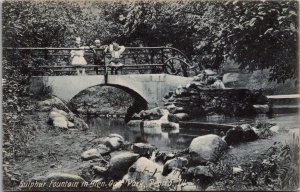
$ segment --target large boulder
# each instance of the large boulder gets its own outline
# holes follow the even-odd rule
[[[156,120],[145,120],[143,123],[143,127],[146,129],[150,129],[161,128],[161,126],[163,123],[167,123],[169,122],[168,119],[168,115],[169,113],[166,109],[165,113],[160,119]],[[158,130],[161,131],[161,129]]]
[[[140,157],[128,170],[128,172],[123,178],[123,179],[118,182],[114,185],[113,190],[121,191],[122,189],[126,190],[143,191],[159,191],[163,190],[176,189],[176,187],[182,183],[180,169],[172,171],[168,176],[162,176],[163,166],[148,159],[144,157]]]
[[[102,155],[106,155],[110,153],[111,151],[111,149],[105,145],[103,144],[99,144],[97,147],[98,152]]]
[[[252,126],[248,124],[242,124],[242,125],[232,128],[227,131],[225,136],[224,139],[226,141],[227,145],[232,145],[237,144],[244,141],[252,141],[257,139],[258,137],[257,133],[255,132],[254,128],[250,127]]]
[[[98,158],[101,156],[98,150],[99,149],[92,148],[94,149],[90,149],[86,151],[85,151],[81,154],[81,158],[84,160],[88,160]]]
[[[190,118],[188,114],[186,113],[177,113],[175,114],[174,114],[176,118],[180,121],[184,121],[189,119]]]
[[[204,189],[207,188],[208,185],[211,184],[214,179],[214,171],[209,167],[211,166],[197,166],[195,167],[191,167],[181,172],[183,181],[184,180],[191,181],[195,178],[197,178],[197,184],[199,184],[203,190]]]
[[[214,173],[213,172],[209,166],[203,166],[199,165],[201,166],[191,167],[187,169],[188,170],[182,172],[182,178],[185,179],[195,178],[204,177],[212,178],[214,177]]]
[[[109,162],[109,174],[116,179],[120,179],[126,174],[129,167],[138,159],[139,155],[139,154],[134,153],[127,151],[119,151],[121,152],[116,152],[110,155],[112,156]]]
[[[156,120],[160,119],[163,115],[165,115],[167,110],[160,107],[156,107],[158,108],[155,108],[147,110],[142,110],[137,116],[144,120]]]
[[[122,147],[124,143],[124,139],[122,139],[118,137],[107,137],[105,140],[104,144],[112,150],[116,150]]]
[[[97,176],[106,176],[108,172],[108,171],[107,167],[103,167],[95,165],[93,165],[92,168],[95,174],[97,174]]]
[[[147,143],[136,143],[134,144],[133,144],[132,148],[134,153],[136,153],[142,156],[148,157],[149,158],[153,152],[154,151],[157,149],[155,146]]]
[[[193,139],[189,147],[189,154],[191,158],[191,161],[195,163],[200,163],[213,162],[217,161],[220,156],[225,149],[227,148],[227,144],[226,143],[223,139],[216,135],[212,134],[207,134],[209,135],[200,136],[196,138]]]
[[[53,108],[50,113],[49,116],[49,118],[54,119],[55,117],[59,117],[62,116],[66,118],[67,120],[68,113],[62,110],[56,109],[58,108]]]
[[[113,133],[108,136],[110,138],[116,137],[123,141],[125,141],[123,137],[122,136],[118,134]]]
[[[138,172],[143,172],[150,175],[154,175],[156,176],[160,175],[163,169],[163,166],[156,163],[144,157],[140,157],[129,169],[128,171],[129,173]],[[148,170],[146,173],[145,170]]]
[[[268,113],[270,109],[269,105],[265,104],[263,105],[253,105],[254,109],[255,109],[256,113],[260,114],[264,114]]]
[[[168,110],[164,109],[160,109],[154,108],[158,110],[159,110],[161,115],[159,119],[153,120],[133,120],[129,121],[127,125],[129,126],[131,130],[138,131],[140,131],[140,128],[143,127],[145,133],[154,134],[162,133],[161,132],[161,125],[164,123],[168,123],[168,114],[169,114]]]
[[[51,182],[78,182],[80,187],[80,183],[85,182],[85,180],[81,177],[75,174],[71,173],[55,172],[51,172],[53,173],[49,173],[45,176],[41,176],[33,178],[32,180],[38,181]]]
[[[69,121],[68,119],[74,119],[73,114],[69,115],[68,113],[62,110],[56,109],[58,108],[53,108],[50,113],[48,122],[53,124],[56,127],[63,128],[68,129],[66,128],[71,128],[75,127],[75,124]]]
[[[67,129],[68,129],[68,122],[65,117],[61,116],[59,117],[55,117],[53,120],[53,125],[56,127]]]
[[[147,189],[154,189],[150,187],[153,184],[157,184],[157,182],[161,182],[162,178],[161,174],[163,169],[163,166],[156,163],[144,157],[140,157],[128,170],[128,172],[123,178],[123,179],[118,182],[113,186],[113,190],[117,190],[120,191],[124,187],[128,187],[127,189],[131,190],[140,191],[144,191],[146,186]],[[138,184],[142,181],[142,185]]]
[[[167,176],[170,172],[171,173],[174,168],[181,169],[186,166],[188,165],[188,161],[187,158],[183,157],[176,157],[176,158],[168,160],[164,165],[162,174],[163,176]]]
[[[52,110],[49,115],[49,119],[53,121],[54,121],[55,118],[60,117],[64,118],[66,121],[68,120],[65,114],[62,110],[58,111],[56,110]]]
[[[232,128],[227,131],[225,136],[224,139],[226,141],[227,145],[231,145],[241,143],[239,142],[243,141],[243,136],[244,132],[242,128],[239,126]]]
[[[175,158],[175,153],[169,152],[163,152],[157,151],[155,154],[155,162],[159,162],[165,164],[167,161],[172,159]]]
[[[256,133],[254,129],[251,125],[247,124],[242,124],[241,127],[243,130],[243,141],[252,141],[258,139],[258,135]]]
[[[55,107],[51,110],[56,112],[59,113],[67,118],[68,118],[68,116],[69,114],[63,110],[58,109]]]

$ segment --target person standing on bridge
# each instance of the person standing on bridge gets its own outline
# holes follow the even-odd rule
[[[117,74],[117,72],[124,64],[123,65],[120,61],[121,54],[125,51],[125,47],[124,46],[120,46],[115,42],[113,42],[113,43],[109,45],[109,52],[111,53],[111,57],[112,57],[109,63],[109,65],[111,68],[111,73],[112,75],[115,68],[115,74]]]
[[[105,66],[105,54],[107,51],[107,47],[109,46],[105,45],[101,46],[101,43],[99,39],[96,39],[95,42],[95,46],[90,46],[91,50],[92,48],[93,53],[94,65]],[[94,70],[95,70],[97,75],[98,75],[98,67],[95,67]],[[102,48],[105,50],[98,50]]]
[[[75,43],[76,48],[80,49],[78,50],[72,50],[70,54],[71,54],[71,58],[70,56],[71,61],[71,65],[77,66],[76,69],[77,75],[86,75],[85,70],[85,68],[81,68],[80,66],[84,66],[88,64],[87,63],[84,57],[85,50],[85,47],[81,47],[81,41],[80,37],[77,37]],[[82,71],[80,74],[80,70],[82,70]]]

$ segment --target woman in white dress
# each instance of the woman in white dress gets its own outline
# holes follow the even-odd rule
[[[84,66],[88,64],[87,63],[84,57],[85,49],[85,47],[81,47],[81,40],[80,38],[76,38],[76,43],[75,41],[76,48],[80,48],[80,50],[73,50],[70,52],[71,56],[70,58],[71,60],[71,65],[78,66],[76,69],[77,75],[82,75],[86,75],[85,70],[85,68],[80,68],[80,66]],[[80,70],[82,70],[81,74],[80,74]]]

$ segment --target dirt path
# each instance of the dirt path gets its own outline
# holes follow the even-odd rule
[[[28,122],[30,126],[36,126],[36,130],[34,138],[28,145],[29,152],[26,157],[21,157],[17,158],[15,163],[14,170],[20,172],[21,176],[22,176],[21,180],[25,181],[37,176],[41,175],[45,175],[45,173],[58,171],[60,172],[75,173],[81,175],[84,168],[90,165],[90,161],[82,162],[80,155],[83,151],[87,149],[91,141],[96,138],[95,134],[91,132],[87,131],[82,131],[75,129],[64,130],[57,128],[55,128],[47,124],[48,112],[38,112],[37,115],[28,116]]]

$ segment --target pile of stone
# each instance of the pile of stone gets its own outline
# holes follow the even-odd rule
[[[246,124],[228,130],[224,138],[219,137],[218,135],[212,134],[197,137],[192,140],[188,148],[181,151],[173,152],[162,152],[153,145],[146,143],[130,143],[124,139],[121,135],[115,134],[111,134],[106,137],[101,137],[93,139],[81,152],[82,167],[87,167],[87,169],[82,169],[76,172],[57,172],[46,174],[46,176],[33,178],[33,180],[42,180],[46,182],[55,181],[65,181],[89,182],[89,189],[104,183],[100,188],[103,190],[162,190],[204,190],[208,185],[212,183],[217,172],[212,165],[217,162],[230,146],[245,141],[251,141],[258,138],[259,130]],[[243,171],[242,168],[232,167],[233,173],[237,174]]]
[[[43,175],[34,177],[31,181],[57,182],[79,182],[80,188],[84,182],[88,182],[89,187],[97,186],[96,184],[104,183],[108,184],[100,189],[115,190],[161,190],[173,188],[180,190],[184,188],[189,189],[191,188],[195,190],[200,188],[192,182],[194,175],[200,178],[213,179],[213,171],[204,163],[212,162],[216,162],[222,153],[227,147],[226,142],[216,135],[208,135],[195,138],[187,149],[182,152],[173,153],[171,152],[167,154],[161,152],[153,145],[145,143],[129,143],[121,136],[117,134],[112,134],[107,137],[101,138],[97,138],[91,142],[95,146],[86,149],[81,153],[82,167],[88,167],[87,171],[81,170],[65,172],[50,172]],[[67,186],[61,186],[56,189],[62,189]],[[110,181],[115,181],[109,185],[108,185]],[[185,180],[181,180],[184,176]]]
[[[204,183],[204,181],[212,181],[214,176],[214,172],[207,164],[210,162],[216,162],[227,148],[227,144],[223,139],[216,135],[211,134],[209,135],[201,136],[194,138],[189,147],[181,152],[165,154],[163,159],[162,157],[162,153],[158,152],[155,153],[154,158],[150,159],[145,157],[141,157],[130,166],[127,173],[119,182],[114,185],[113,189],[118,190],[126,189],[135,190],[158,190],[171,189],[181,190],[185,189],[200,190]],[[196,177],[201,179],[197,182],[192,182]]]
[[[68,107],[64,104],[64,102],[59,99],[55,97],[53,97],[53,98],[38,102],[37,105],[39,111],[47,112],[50,111],[49,114],[48,123],[53,126],[59,128],[65,129],[69,129],[76,128],[81,130],[85,130],[89,128],[87,124],[80,118],[70,111]]]
[[[53,108],[50,113],[49,116],[49,121],[47,121],[51,124],[53,124],[53,126],[66,129],[70,128],[74,128],[75,126],[75,124],[67,119],[69,118],[70,120],[70,117],[68,113],[62,110],[56,109],[58,108]]]
[[[194,138],[187,149],[176,153],[171,153],[165,154],[158,151],[155,153],[154,158],[141,157],[134,163],[130,166],[126,175],[124,175],[122,179],[114,185],[113,189],[118,190],[126,189],[137,190],[162,190],[171,188],[175,190],[202,190],[212,183],[217,173],[212,163],[216,163],[229,147],[231,145],[238,144],[239,142],[252,141],[258,138],[260,130],[247,124],[243,124],[227,131],[226,136],[222,138],[214,134],[210,134]],[[232,167],[232,174],[238,174],[244,170],[240,167]],[[164,182],[173,183],[164,188]],[[195,182],[195,177],[198,180]]]
[[[186,121],[194,118],[216,116],[234,117],[237,116],[249,116],[264,113],[269,113],[271,110],[271,105],[266,96],[263,95],[262,92],[256,91],[253,92],[247,89],[234,89],[214,88],[214,77],[208,77],[207,79],[203,80],[202,74],[195,76],[193,82],[184,87],[180,86],[175,90],[170,92],[164,97],[165,101],[164,106],[148,110],[144,110],[137,114],[133,115],[128,123],[129,127],[135,127],[138,131],[141,126],[145,128],[157,127],[167,129],[177,129],[179,121]]]
[[[131,120],[126,124],[133,130],[140,131],[141,126],[143,128],[145,133],[153,134],[157,133],[161,133],[161,128],[163,127],[164,128],[179,129],[179,127],[178,123],[171,122],[169,117],[170,113],[166,107],[158,107],[148,110],[143,110],[139,113],[133,115],[132,120]]]
[[[270,107],[267,99],[266,98],[263,105],[261,101],[258,105],[257,102],[257,95],[246,89],[203,89],[202,87],[195,84],[190,84],[186,87],[179,87],[172,93],[170,93],[168,100],[164,106],[148,110],[144,110],[139,113],[132,116],[132,120],[128,122],[128,126],[135,128],[139,131],[141,126],[145,128],[156,128],[175,129],[179,128],[178,121],[186,121],[194,118],[217,115],[222,116],[251,116],[261,112],[265,113],[269,112]],[[265,97],[262,94],[260,97]]]
[[[189,117],[197,117],[214,115],[235,116],[245,116],[254,115],[258,113],[268,113],[270,109],[270,105],[267,98],[261,94],[262,95],[258,95],[246,89],[219,89],[207,88],[206,84],[199,82],[196,82],[189,84],[185,87],[178,87],[174,92],[170,92],[165,98],[166,99],[165,106],[170,107],[168,106],[174,107],[181,110],[181,112],[187,113]]]
[[[225,140],[228,145],[232,145],[237,144],[243,142],[251,141],[255,140],[259,138],[259,130],[255,128],[248,124],[243,124],[230,129],[229,129],[223,139]]]

